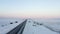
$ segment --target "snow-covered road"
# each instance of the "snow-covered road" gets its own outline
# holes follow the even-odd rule
[[[2,19],[1,21],[0,19],[0,24],[1,22],[4,23],[4,24],[3,24],[0,25],[0,30],[0,34],[5,34],[10,31],[14,28],[25,20],[26,19],[11,19],[12,20],[8,19]],[[7,21],[11,21],[14,22],[12,23],[14,24],[9,24],[11,23]],[[16,21],[17,20],[18,22],[19,23],[13,23]],[[4,22],[6,21],[6,23],[5,23]],[[4,25],[4,26],[1,26],[2,25]],[[7,24],[6,26],[5,24]]]
[[[47,26],[53,28],[55,30],[57,26],[57,30],[58,29],[57,32],[58,31],[60,28],[58,28],[58,27],[60,26],[55,24],[53,25],[46,23],[45,23],[44,22],[47,22],[45,21],[47,20],[43,21],[40,20],[39,22],[34,20],[28,19],[25,26],[23,33],[24,34],[59,34],[59,33],[52,31],[46,27],[44,26]],[[10,20],[10,19],[7,20],[3,19],[1,20],[0,18],[0,29],[0,34],[5,34],[10,31],[14,28],[25,20],[26,19],[18,20],[20,19],[15,19],[11,20],[13,23],[14,24],[10,24]],[[42,22],[44,23],[45,24],[43,25],[38,23],[42,23]],[[18,21],[18,23],[15,23],[15,21]],[[1,26],[1,25],[5,25],[3,26]],[[34,22],[35,22],[35,23],[34,24]],[[55,26],[56,26],[56,27],[55,28]]]
[[[42,26],[34,24],[34,22],[30,20],[30,23],[28,20],[24,30],[23,34],[59,34],[57,33],[52,31],[45,27],[41,25]]]

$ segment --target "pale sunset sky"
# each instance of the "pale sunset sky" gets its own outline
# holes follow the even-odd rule
[[[29,17],[38,18],[60,18],[60,0],[0,0],[0,17],[21,17],[25,18],[26,17],[31,18]]]

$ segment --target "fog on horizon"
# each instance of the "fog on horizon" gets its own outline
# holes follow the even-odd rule
[[[0,0],[0,17],[20,17],[25,18],[26,17],[31,18],[29,17],[38,18],[60,18],[60,0]]]

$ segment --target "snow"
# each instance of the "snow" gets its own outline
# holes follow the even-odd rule
[[[58,33],[53,31],[45,27],[46,26],[50,27],[54,30],[56,31],[60,31],[60,20],[53,20],[49,19],[51,20],[45,19],[47,20],[43,19],[28,19],[27,23],[26,24],[25,28],[23,32],[23,34],[60,34]],[[10,18],[5,18],[7,19],[3,18],[0,18],[0,34],[5,34],[14,28],[25,20],[26,19],[20,19],[18,18],[19,19],[12,18],[14,19]],[[33,22],[39,23],[43,23],[43,25],[36,24]],[[18,21],[18,23],[15,23],[15,21]],[[13,24],[9,24],[12,22],[13,22]]]
[[[45,27],[41,25],[37,25],[33,23],[34,22],[30,20],[30,22],[28,21],[23,32],[23,34],[59,34],[56,32],[54,32]],[[36,26],[33,26],[34,25]]]
[[[0,18],[0,29],[0,34],[5,34],[14,28],[25,20],[26,19],[3,19],[1,20]],[[10,24],[10,21],[14,23],[12,24]],[[15,23],[15,21],[18,21],[18,23]],[[1,25],[5,25],[3,26],[1,26]]]
[[[44,28],[46,26],[54,30],[55,31],[60,33],[60,19],[59,19],[53,18],[55,19],[32,19],[36,21],[34,22],[43,23]]]

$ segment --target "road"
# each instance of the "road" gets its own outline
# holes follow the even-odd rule
[[[8,34],[22,34],[26,24],[27,20],[27,19],[22,23],[20,24],[16,27],[7,33]]]

